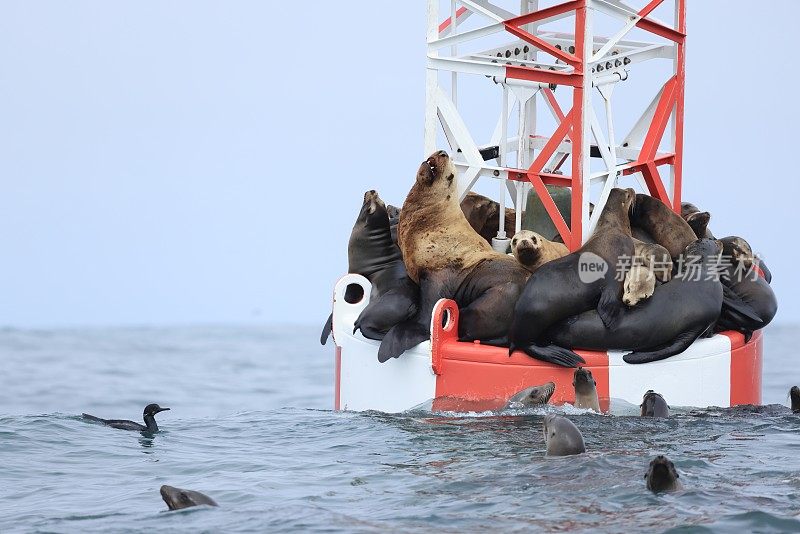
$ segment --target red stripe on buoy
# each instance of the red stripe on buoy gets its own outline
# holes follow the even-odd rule
[[[335,379],[334,402],[334,410],[340,410],[341,386],[341,347],[337,345],[335,348]]]
[[[744,336],[737,332],[726,331],[721,333],[731,339],[730,390],[730,406],[749,404],[756,405],[761,405],[762,375],[762,351],[763,339],[761,331],[756,331],[748,343],[744,343]]]

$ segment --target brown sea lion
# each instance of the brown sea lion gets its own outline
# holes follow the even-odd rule
[[[460,206],[470,226],[484,239],[491,244],[493,238],[497,237],[499,226],[499,218],[500,208],[499,203],[487,197],[470,191],[461,202]],[[505,231],[508,236],[513,235],[516,225],[516,211],[512,208],[506,207],[505,212]]]
[[[600,408],[598,395],[595,381],[590,370],[579,367],[574,371],[573,380],[573,386],[575,390],[575,408],[590,409],[600,413]]]
[[[415,181],[401,210],[398,232],[398,240],[409,276],[420,285],[420,307],[414,319],[401,323],[388,332],[381,344],[378,355],[380,362],[395,357],[429,337],[432,309],[440,298],[453,299],[459,306],[458,339],[501,345],[507,344],[508,329],[516,303],[529,274],[514,258],[497,252],[469,225],[459,205],[456,183],[456,169],[447,153],[440,150],[420,164]],[[563,365],[574,365],[576,355],[565,349],[557,348],[540,357],[545,361],[557,361]]]
[[[678,479],[679,475],[672,461],[663,455],[659,455],[650,462],[648,471],[644,477],[647,482],[647,488],[651,491],[658,493],[679,490],[682,486]]]
[[[697,239],[697,237],[689,224],[668,206],[656,198],[643,194],[637,194],[631,213],[630,221],[631,225],[643,230],[653,238],[656,243],[666,248],[674,262],[679,258],[689,244]]]
[[[697,238],[708,238],[715,239],[708,227],[711,217],[710,212],[701,212],[698,207],[691,203],[685,202],[681,202],[681,217],[687,222],[694,232]]]
[[[613,328],[620,316],[623,308],[622,295],[623,277],[617,277],[617,267],[621,258],[630,258],[635,254],[629,221],[629,211],[635,199],[635,190],[614,188],[610,193],[592,236],[580,249],[568,255],[544,264],[530,277],[516,306],[509,336],[510,352],[518,349],[535,358],[553,346],[544,336],[549,327],[562,320],[595,308],[606,328]],[[572,361],[584,361],[573,353]]]
[[[547,404],[555,391],[555,383],[551,381],[545,384],[526,388],[510,397],[505,408],[530,408]]]
[[[665,418],[669,417],[669,408],[662,395],[651,390],[648,390],[643,397],[643,400],[640,406],[642,417],[652,417]]]
[[[511,249],[514,256],[522,266],[532,273],[544,264],[555,259],[565,256],[570,253],[568,249],[563,243],[554,242],[546,239],[538,233],[527,230],[523,230],[514,235],[511,241]]]
[[[191,490],[187,490],[166,485],[161,485],[160,492],[162,498],[168,506],[169,510],[177,510],[200,505],[217,506],[219,505],[211,498],[199,492]]]
[[[574,423],[565,417],[552,414],[549,414],[544,417],[543,426],[543,431],[546,447],[546,456],[567,456],[580,454],[586,451],[584,440],[580,430],[576,427]]]

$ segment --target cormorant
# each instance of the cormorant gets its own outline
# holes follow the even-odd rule
[[[154,417],[156,413],[163,411],[170,410],[170,408],[163,408],[156,404],[149,404],[144,409],[143,413],[144,425],[128,420],[122,420],[104,419],[85,413],[82,414],[83,418],[93,421],[99,422],[117,429],[130,430],[148,432],[157,432],[159,429]]]

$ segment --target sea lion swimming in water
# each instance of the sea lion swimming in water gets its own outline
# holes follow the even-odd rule
[[[791,401],[791,408],[794,413],[800,413],[800,388],[797,386],[792,386],[790,390],[789,394]]]
[[[555,391],[555,382],[548,382],[545,384],[526,388],[510,397],[505,408],[530,408],[547,404]]]
[[[613,328],[622,314],[622,280],[616,276],[616,267],[621,257],[633,258],[634,252],[628,214],[635,198],[635,192],[631,189],[614,188],[610,193],[593,235],[579,250],[561,258],[546,263],[531,275],[515,308],[509,336],[511,353],[518,349],[535,358],[540,357],[544,351],[560,344],[549,345],[553,340],[545,336],[549,327],[568,317],[595,309],[605,328]],[[571,358],[564,360],[555,355],[554,360],[561,365],[571,366],[584,360],[571,351]]]
[[[575,408],[590,409],[599,413],[601,412],[597,390],[595,381],[590,370],[580,367],[574,371],[573,378],[573,386],[575,390]]]
[[[430,337],[430,325],[433,307],[440,298],[453,299],[459,306],[458,336],[461,341],[480,341],[487,344],[504,345],[516,302],[529,274],[514,258],[497,252],[469,225],[459,205],[455,167],[447,152],[438,151],[421,163],[413,185],[401,210],[398,232],[398,240],[409,276],[420,285],[420,307],[415,318],[399,324],[387,333],[379,348],[378,359],[383,362],[400,354]],[[538,354],[539,359],[564,365],[574,365],[573,352],[560,348]]]
[[[211,498],[197,491],[181,489],[167,485],[162,485],[160,489],[160,494],[170,510],[177,510],[200,505],[217,506],[219,505]]]
[[[390,328],[414,315],[417,309],[418,288],[414,282],[408,278],[400,250],[391,237],[390,221],[387,207],[375,190],[365,192],[361,210],[351,233],[348,248],[349,272],[362,275],[368,279],[372,286],[369,303],[356,320],[354,332],[360,329],[365,338],[380,340]],[[323,329],[320,340],[324,346],[332,328],[332,314]],[[352,298],[351,287],[360,292],[360,286],[352,285],[346,289],[345,298],[348,302],[357,302],[360,298]]]
[[[581,432],[570,420],[565,417],[552,414],[549,414],[544,417],[543,426],[543,431],[546,447],[546,456],[565,456],[581,454],[586,451],[585,444]]]
[[[648,390],[643,397],[643,400],[640,406],[642,417],[652,417],[665,418],[669,417],[669,408],[662,395],[651,390]]]
[[[98,422],[117,429],[130,430],[144,432],[158,432],[159,428],[155,420],[155,414],[164,411],[170,410],[170,408],[163,408],[156,404],[149,404],[144,409],[143,413],[144,425],[128,420],[122,420],[104,419],[85,413],[81,414],[83,418],[94,422]]]
[[[670,461],[666,456],[660,455],[651,461],[647,472],[644,476],[647,482],[647,488],[655,493],[673,491],[682,489],[682,484],[678,481],[679,475],[672,461]]]

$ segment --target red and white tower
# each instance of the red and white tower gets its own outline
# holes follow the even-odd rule
[[[649,194],[680,210],[685,68],[685,0],[651,0],[638,7],[635,0],[573,0],[569,1],[521,0],[518,14],[487,0],[428,0],[428,49],[426,91],[425,154],[435,151],[440,130],[445,136],[460,172],[460,191],[465,195],[481,176],[499,179],[501,211],[505,209],[507,189],[516,208],[524,205],[528,188],[533,187],[570,250],[578,249],[591,234],[610,190],[625,176],[632,175]],[[660,60],[664,83],[628,133],[621,140],[614,131],[613,92],[618,83],[637,83],[635,72],[640,63]],[[459,113],[459,106],[483,106],[494,98],[501,101],[501,112],[496,124],[482,130],[492,134],[487,138],[476,138]],[[459,102],[459,83],[466,75],[486,77],[486,91],[479,101]],[[563,186],[571,189],[571,221],[564,220],[545,185]],[[556,125],[552,132],[541,132],[543,120],[536,121],[539,107],[548,109]],[[608,37],[595,36],[595,18],[617,26]],[[516,229],[505,229],[501,213],[499,239],[506,238],[521,228],[521,209],[517,209]],[[571,101],[562,107],[555,95],[554,88],[571,90]],[[653,17],[656,10],[669,12],[674,21],[666,24]],[[604,109],[596,111],[592,97],[596,90]],[[630,40],[631,32],[647,36],[648,40]],[[671,128],[671,140],[664,139],[668,124]],[[589,218],[590,200],[597,208]],[[508,132],[513,121],[517,131]]]

